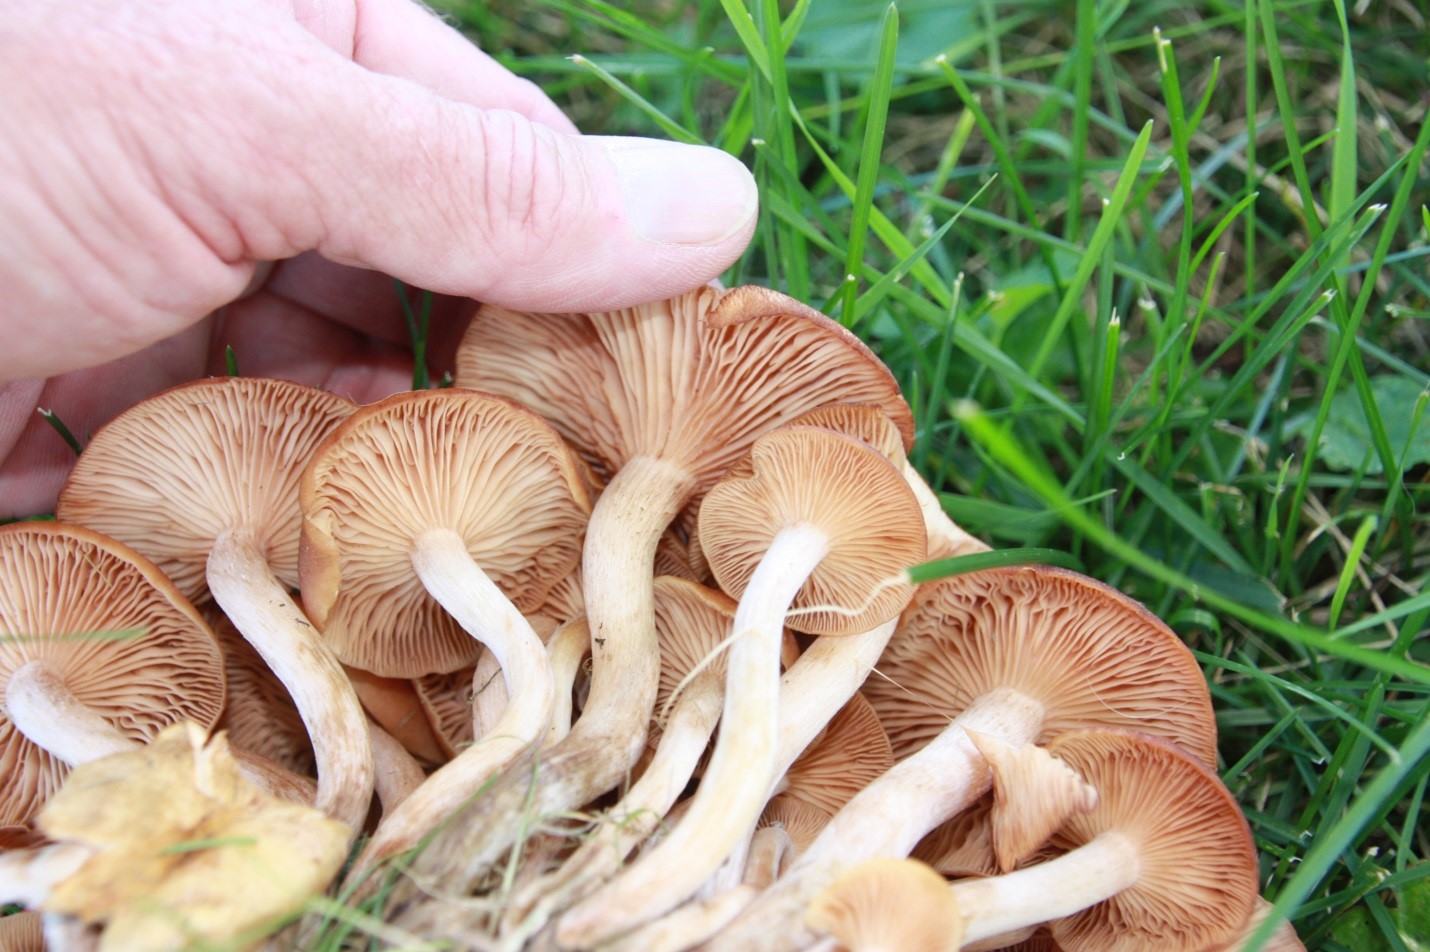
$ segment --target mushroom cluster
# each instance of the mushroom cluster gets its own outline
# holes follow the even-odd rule
[[[891,374],[853,335],[821,314],[769,289],[708,289],[616,313],[542,315],[483,308],[462,341],[455,387],[401,394],[363,408],[289,382],[233,377],[179,386],[133,408],[94,435],[60,496],[56,521],[0,528],[0,667],[0,753],[5,759],[0,900],[40,907],[51,940],[123,948],[140,929],[149,944],[252,943],[303,908],[304,898],[275,882],[265,913],[231,921],[215,911],[185,911],[182,929],[119,902],[135,892],[108,851],[117,836],[140,868],[169,869],[174,852],[206,855],[197,868],[284,866],[261,828],[280,803],[326,815],[323,841],[356,850],[341,889],[365,897],[385,883],[398,928],[471,947],[586,949],[1233,949],[1261,908],[1247,824],[1213,772],[1217,741],[1207,688],[1192,655],[1167,627],[1126,596],[1078,574],[1036,565],[984,570],[914,586],[908,567],[986,548],[951,522],[906,458],[914,422]],[[159,743],[200,766],[202,795],[150,781],[139,789],[195,812],[186,843],[154,842],[95,808],[59,810],[107,776],[117,783]],[[326,846],[292,888],[333,889],[338,863]],[[203,815],[239,816],[241,837]]]

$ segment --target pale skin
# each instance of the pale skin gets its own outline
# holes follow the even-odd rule
[[[80,438],[151,392],[224,369],[225,347],[234,348],[242,374],[285,377],[366,402],[410,386],[412,358],[393,278],[437,292],[428,363],[443,370],[476,299],[534,312],[605,309],[671,296],[715,277],[741,253],[754,227],[754,181],[737,161],[714,150],[648,140],[584,136],[536,86],[515,76],[411,0],[73,0],[64,4],[0,1],[0,519],[49,511],[74,455],[34,411],[52,408]]]

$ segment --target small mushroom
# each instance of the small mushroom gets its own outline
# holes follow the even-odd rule
[[[278,380],[234,377],[196,381],[160,393],[125,411],[95,433],[58,496],[57,516],[112,535],[148,556],[195,602],[208,592],[291,694],[312,739],[318,770],[317,807],[357,830],[365,819],[371,802],[374,771],[365,718],[348,678],[288,592],[298,583],[298,475],[318,442],[355,408],[351,402],[324,392]]]
[[[1152,948],[1169,952],[1195,952],[1232,940],[1250,915],[1257,897],[1258,876],[1254,844],[1238,805],[1214,773],[1170,743],[1129,731],[1088,730],[1067,732],[1048,743],[1049,750],[1084,776],[1099,791],[1099,801],[1091,812],[1072,815],[1051,841],[1064,855],[1002,876],[959,881],[949,888],[966,915],[965,936],[970,941],[1048,921],[1053,938],[1065,952],[1132,952]]]
[[[848,869],[813,899],[805,914],[805,922],[812,931],[834,936],[840,948],[853,952],[957,952],[961,943],[963,916],[944,879],[928,867],[914,860],[875,858]]]
[[[575,565],[590,504],[572,456],[556,432],[533,413],[505,399],[471,391],[448,389],[401,393],[353,413],[317,449],[301,481],[303,601],[325,638],[344,661],[384,676],[412,677],[471,664],[483,644],[498,659],[511,701],[494,729],[437,771],[381,822],[358,861],[355,872],[410,848],[490,780],[527,755],[547,733],[555,699],[554,679],[544,645],[520,611],[538,606],[550,588]]]
[[[0,825],[27,825],[72,766],[145,743],[166,726],[187,718],[211,728],[223,711],[225,696],[222,655],[213,633],[200,614],[153,563],[125,545],[88,529],[57,522],[29,522],[0,526],[0,695],[6,699],[0,715],[0,761],[6,777],[0,802]]]

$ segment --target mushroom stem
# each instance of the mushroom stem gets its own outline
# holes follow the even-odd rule
[[[12,723],[30,741],[71,767],[114,754],[137,749],[141,744],[123,733],[86,704],[69,689],[60,671],[45,661],[36,659],[28,662],[15,671],[6,688],[6,704]],[[311,802],[313,787],[307,779],[257,755],[235,749],[234,754],[246,779],[273,795],[304,804]]]
[[[590,638],[586,622],[584,618],[568,622],[555,631],[546,645],[556,687],[556,697],[548,736],[542,745],[543,749],[550,748],[564,739],[570,731],[573,719],[573,689],[583,661],[589,652]]]
[[[426,780],[390,814],[383,819],[356,864],[358,875],[379,861],[415,846],[422,837],[455,813],[486,784],[529,754],[547,733],[555,701],[555,685],[545,646],[525,618],[471,558],[461,535],[450,529],[433,529],[417,538],[410,560],[428,593],[470,634],[487,646],[500,665],[510,702],[489,732]]]
[[[801,856],[787,874],[765,891],[742,917],[711,944],[710,951],[767,948],[772,936],[800,935],[807,940],[814,938],[801,926],[803,914],[812,899],[844,870],[871,857],[907,857],[925,833],[968,807],[991,786],[991,776],[985,762],[965,733],[964,727],[1016,744],[1031,743],[1040,733],[1045,709],[1040,703],[1011,690],[997,690],[978,697],[924,748],[902,761],[854,797]]]
[[[95,852],[86,846],[72,843],[62,843],[25,850],[11,850],[0,854],[0,903],[13,903],[33,908],[42,905],[48,898],[52,888],[75,873]]]
[[[594,507],[587,532],[582,569],[593,662],[589,699],[566,738],[543,753],[533,776],[511,777],[474,803],[451,833],[424,850],[419,866],[459,891],[474,883],[515,839],[523,825],[515,821],[522,815],[545,817],[581,806],[617,784],[641,753],[658,686],[659,652],[654,626],[653,566],[658,539],[689,496],[694,480],[684,468],[656,458],[639,456],[626,463],[611,480]]]
[[[139,747],[139,743],[125,735],[81,700],[68,688],[60,671],[43,660],[31,660],[15,671],[6,688],[6,705],[14,726],[32,742],[63,762],[71,766]]]
[[[824,530],[804,522],[778,531],[755,570],[737,608],[727,663],[726,688],[721,733],[687,818],[646,857],[568,913],[557,930],[560,943],[583,948],[620,934],[663,913],[694,893],[755,825],[770,788],[780,774],[778,758],[779,659],[783,621],[791,603],[830,548],[830,538]]]
[[[607,812],[607,821],[555,872],[534,882],[513,904],[525,920],[519,928],[526,934],[534,934],[556,913],[580,899],[617,870],[623,860],[665,822],[666,815],[688,783],[719,719],[724,687],[718,676],[698,675],[676,701],[650,764],[621,800]]]
[[[1065,917],[1106,900],[1136,883],[1140,866],[1138,846],[1132,839],[1116,831],[1105,831],[1076,849],[1054,859],[999,876],[961,880],[949,888],[967,917],[964,938],[967,943]]]
[[[659,919],[607,945],[602,946],[602,952],[679,952],[698,947],[708,938],[715,935],[748,906],[758,892],[754,886],[742,884],[703,899],[693,900]]]
[[[401,743],[372,720],[369,726],[375,765],[375,787],[385,816],[393,812],[426,778],[421,767]]]
[[[778,716],[777,766],[775,786],[794,762],[864,682],[894,633],[898,620],[894,618],[860,634],[835,637],[819,637],[786,671],[781,681]]]
[[[374,767],[365,714],[340,664],[282,585],[275,579],[257,542],[248,533],[228,532],[217,537],[206,563],[207,583],[216,602],[288,690],[312,741],[318,773],[316,807],[356,831],[361,828],[369,809],[374,783]]]

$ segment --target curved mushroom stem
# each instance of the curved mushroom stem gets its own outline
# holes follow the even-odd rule
[[[590,650],[590,634],[585,618],[569,621],[557,629],[546,644],[556,686],[556,697],[548,737],[542,744],[544,750],[560,742],[569,734],[573,719],[573,690],[583,662]]]
[[[369,726],[375,765],[375,787],[385,816],[393,812],[425,779],[425,774],[421,767],[401,743],[374,721],[370,721]]]
[[[140,744],[121,732],[77,697],[67,686],[60,671],[43,660],[31,660],[15,671],[6,687],[6,705],[14,726],[32,742],[53,756],[71,766],[137,748]]]
[[[1044,709],[1038,702],[1012,691],[1000,690],[978,697],[923,749],[900,762],[848,802],[784,876],[763,893],[734,924],[711,943],[710,952],[772,948],[773,935],[790,941],[815,939],[803,926],[803,913],[813,898],[843,871],[864,860],[876,857],[907,857],[927,832],[969,806],[991,786],[990,771],[963,729],[969,728],[1014,744],[1032,743],[1041,731]]]
[[[367,816],[374,785],[374,766],[365,717],[356,695],[339,662],[274,575],[257,543],[247,534],[227,532],[215,540],[207,562],[207,582],[216,602],[289,692],[312,741],[318,773],[316,806],[357,833]]]
[[[654,618],[653,565],[659,538],[689,496],[694,480],[682,467],[651,457],[634,457],[612,479],[594,507],[585,542],[582,574],[593,655],[591,689],[587,704],[566,738],[545,752],[535,767],[536,776],[509,777],[472,805],[451,831],[423,852],[419,866],[459,892],[474,884],[520,833],[520,815],[548,816],[581,806],[617,784],[639,757],[658,688],[659,657]]]
[[[719,719],[724,686],[719,677],[709,670],[694,678],[675,704],[651,761],[624,797],[608,811],[605,823],[556,871],[537,880],[513,900],[512,909],[524,920],[517,930],[524,936],[536,934],[552,916],[585,895],[619,869],[623,860],[665,822],[666,815],[690,780]]]
[[[1138,879],[1140,860],[1136,842],[1116,830],[1100,833],[1087,843],[1055,859],[999,876],[961,880],[949,888],[967,917],[964,938],[966,943],[1063,918],[1103,901],[1132,886]]]
[[[753,836],[742,876],[742,884],[752,886],[759,891],[767,888],[784,872],[795,853],[794,843],[787,831],[780,826],[766,826],[757,830]]]
[[[831,540],[823,530],[806,523],[778,531],[754,572],[737,608],[728,660],[722,729],[709,765],[687,817],[653,852],[626,870],[617,879],[567,913],[558,928],[558,940],[569,947],[587,947],[616,936],[658,916],[693,894],[754,828],[770,788],[782,773],[778,763],[779,658],[784,617],[796,595],[828,552]]]
[[[409,849],[481,791],[482,786],[531,753],[547,732],[555,700],[555,686],[545,646],[519,611],[473,561],[461,536],[450,529],[431,530],[416,540],[411,563],[428,591],[457,622],[490,650],[500,664],[510,702],[492,730],[428,778],[391,813],[385,816],[358,860],[353,873],[359,875],[381,860]]]
[[[33,908],[38,907],[46,901],[52,888],[75,873],[95,852],[88,847],[73,843],[61,843],[25,850],[13,850],[0,853],[0,903],[12,903]]]
[[[13,673],[6,689],[6,704],[12,723],[28,739],[54,757],[71,766],[139,748],[141,744],[120,731],[76,696],[69,688],[58,670],[46,662],[36,659],[28,662]],[[310,781],[262,757],[237,748],[230,748],[245,778],[273,796],[307,805],[313,801],[314,789]]]
[[[679,952],[698,947],[706,940],[715,935],[748,906],[758,893],[754,886],[741,884],[704,899],[689,902],[665,916],[602,947],[602,952]]]

